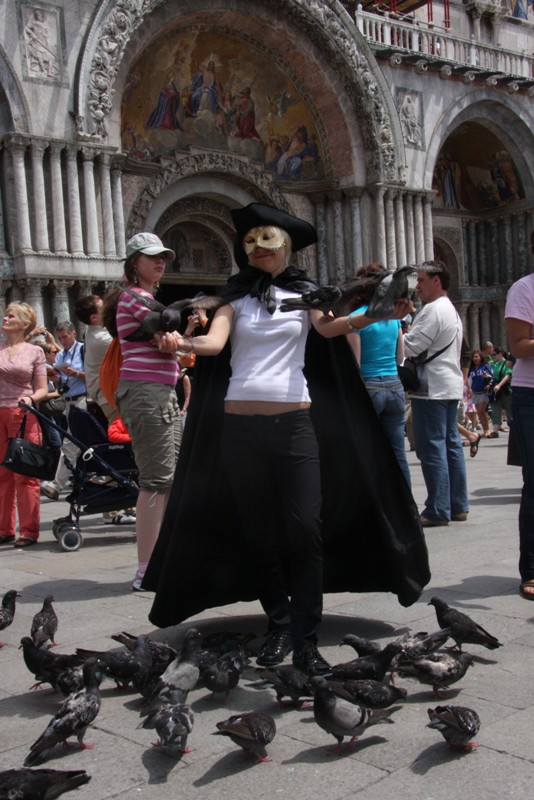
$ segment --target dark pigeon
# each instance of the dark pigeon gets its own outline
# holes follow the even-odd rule
[[[55,599],[51,594],[45,597],[41,611],[34,615],[31,627],[31,637],[35,644],[39,647],[45,646],[50,641],[52,646],[56,646],[55,637],[58,627],[58,618],[52,604]]]
[[[340,646],[345,644],[351,646],[355,651],[359,657],[370,655],[375,655],[383,649],[382,645],[369,639],[352,634],[346,634],[340,642]]]
[[[444,628],[429,634],[426,632],[418,632],[414,634],[408,633],[394,641],[399,645],[401,649],[400,655],[414,657],[427,654],[439,650],[443,646],[450,636],[450,628]]]
[[[118,689],[125,689],[131,684],[137,689],[141,685],[148,675],[152,661],[147,635],[142,635],[137,638],[134,651],[127,649],[117,652],[112,651],[104,652],[77,648],[76,654],[85,658],[97,658],[106,676],[114,680]]]
[[[84,682],[84,689],[68,696],[41,736],[31,746],[29,754],[24,762],[24,766],[33,766],[50,750],[57,744],[62,743],[67,746],[67,738],[76,735],[80,749],[92,749],[92,745],[86,744],[83,741],[87,728],[94,720],[99,713],[101,702],[99,688],[102,678],[102,672],[96,660],[92,659],[85,663],[83,668]]]
[[[58,680],[61,674],[68,670],[74,669],[83,664],[83,659],[80,655],[54,653],[48,649],[37,647],[30,637],[22,637],[19,649],[23,649],[23,657],[27,668],[34,676],[37,682],[30,688],[34,689],[40,686],[44,683],[50,683],[54,690],[60,690],[58,684]]]
[[[309,677],[304,673],[294,666],[289,664],[285,665],[284,664],[266,668],[257,668],[256,671],[258,675],[262,680],[253,686],[260,688],[266,684],[272,686],[276,693],[276,699],[281,706],[286,705],[292,705],[303,706],[306,702],[305,698],[311,698],[312,694]],[[286,696],[290,698],[289,703],[285,703],[282,699]]]
[[[439,730],[452,749],[463,751],[480,746],[470,740],[476,736],[480,728],[480,718],[474,710],[466,707],[449,705],[426,709],[430,720],[426,727]]]
[[[371,725],[382,723],[391,723],[390,715],[395,711],[397,707],[386,709],[373,709],[365,708],[338,696],[329,687],[328,681],[322,677],[313,677],[310,682],[314,688],[314,697],[313,708],[315,721],[321,728],[332,735],[337,741],[337,746],[330,752],[338,754],[341,752],[341,745],[346,735],[351,737],[351,744]]]
[[[417,679],[420,683],[432,686],[436,698],[443,698],[442,690],[457,682],[463,678],[468,668],[475,664],[473,659],[468,653],[437,652],[413,658],[407,657],[399,657],[396,668],[400,677],[411,677]]]
[[[382,279],[378,283],[369,304],[364,316],[375,319],[382,319],[390,317],[394,311],[395,304],[399,299],[408,297],[411,292],[415,289],[415,282],[410,286],[409,276],[417,270],[412,266],[399,267],[395,272],[386,273]]]
[[[331,674],[334,679],[348,680],[371,679],[381,681],[383,680],[390,666],[393,659],[400,651],[400,646],[395,643],[390,643],[376,654],[361,657],[351,661],[333,666],[331,670]]]
[[[185,754],[193,751],[187,745],[188,736],[192,732],[194,721],[194,714],[190,707],[185,704],[167,705],[149,714],[138,727],[149,729],[155,729],[159,737],[159,741],[152,746],[163,748],[170,754]]]
[[[185,632],[182,650],[168,666],[157,682],[145,710],[141,712],[143,716],[149,714],[154,710],[161,707],[162,703],[161,696],[176,690],[180,692],[184,702],[189,691],[195,688],[201,675],[198,665],[201,635],[197,629],[190,628]]]
[[[244,669],[250,662],[241,649],[236,651],[227,653],[219,658],[205,670],[202,676],[203,683],[212,693],[212,697],[219,694],[223,694],[225,702],[231,690],[237,686]]]
[[[16,607],[16,598],[22,596],[16,590],[9,590],[4,595],[2,601],[2,606],[0,610],[0,630],[4,630],[12,624],[14,618]],[[6,646],[6,642],[0,642],[0,647]]]
[[[386,683],[369,679],[365,680],[356,680],[338,681],[327,677],[328,688],[330,689],[337,695],[367,708],[373,709],[386,708],[401,700],[407,699],[407,692],[405,689]]]
[[[143,341],[150,341],[156,332],[167,332],[178,331],[182,322],[182,312],[186,309],[202,309],[207,310],[217,308],[223,304],[223,300],[219,297],[200,294],[193,298],[183,299],[166,306],[153,299],[144,297],[143,301],[152,309],[144,317],[139,327],[133,332],[124,338],[128,341],[132,342]]]
[[[497,639],[467,615],[451,607],[437,597],[432,597],[429,603],[434,606],[436,613],[438,623],[442,629],[450,628],[450,636],[455,642],[458,649],[461,650],[464,643],[481,645],[491,650],[496,649],[503,645]]]
[[[275,721],[270,715],[253,712],[231,716],[228,720],[218,722],[216,734],[227,736],[235,743],[260,762],[272,761],[266,750],[266,746],[272,742],[276,733]]]
[[[0,772],[0,800],[53,800],[63,794],[89,782],[92,777],[83,770],[66,771],[50,769],[37,769],[21,768],[19,769],[12,769]]]

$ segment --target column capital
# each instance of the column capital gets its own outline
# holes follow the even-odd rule
[[[114,172],[122,173],[128,155],[120,153],[122,154],[115,154],[111,156],[111,170]]]
[[[4,139],[4,143],[9,151],[13,153],[24,153],[29,145],[29,139],[19,134],[11,134]]]
[[[32,140],[30,144],[30,148],[32,155],[42,157],[49,144],[48,140],[44,140],[38,139],[40,140]]]
[[[40,296],[43,288],[49,284],[49,278],[43,278],[26,275],[17,279],[18,284],[27,296]]]
[[[65,149],[65,144],[57,141],[53,141],[49,143],[49,150],[51,159],[54,160],[59,159],[63,150]]]
[[[82,146],[80,149],[84,162],[93,162],[96,156],[100,155],[100,150],[87,146]]]
[[[66,294],[67,290],[74,285],[74,280],[65,279],[61,279],[54,278],[50,282],[56,294]]]

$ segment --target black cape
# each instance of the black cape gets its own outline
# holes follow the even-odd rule
[[[383,432],[356,365],[352,350],[344,336],[326,340],[312,328],[307,339],[305,371],[312,400],[311,413],[318,439],[321,459],[324,574],[324,592],[394,592],[403,606],[414,604],[430,579],[428,554],[417,508],[389,442]],[[148,619],[159,627],[169,627],[209,608],[258,598],[257,584],[249,553],[244,547],[232,492],[220,462],[220,437],[223,415],[223,403],[230,374],[230,344],[216,357],[197,357],[191,402],[170,498],[159,536],[142,587],[157,592]]]

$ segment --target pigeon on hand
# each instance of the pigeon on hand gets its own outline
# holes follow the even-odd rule
[[[125,337],[128,342],[150,341],[156,332],[170,332],[179,330],[182,319],[182,312],[186,309],[215,309],[223,305],[224,301],[219,297],[200,294],[195,297],[177,301],[166,306],[153,299],[143,296],[143,301],[151,310],[145,316],[137,329]]]
[[[441,690],[455,683],[463,678],[469,667],[474,665],[474,660],[468,653],[437,652],[413,658],[406,656],[399,656],[396,667],[401,677],[413,677],[423,684],[432,686],[435,696],[440,699],[444,696]]]
[[[28,669],[34,676],[37,682],[30,689],[36,689],[44,683],[50,683],[54,690],[61,690],[59,683],[61,679],[62,674],[83,664],[83,657],[79,655],[53,653],[49,649],[37,647],[30,637],[22,637],[19,649],[23,650],[24,661]]]
[[[134,652],[128,649],[117,652],[111,651],[105,652],[88,650],[81,648],[76,648],[76,654],[85,658],[97,658],[106,676],[114,680],[118,689],[126,689],[131,682],[136,690],[148,676],[152,661],[147,635],[143,634],[137,638]]]
[[[15,614],[16,598],[22,596],[16,590],[9,590],[4,595],[2,601],[2,606],[0,610],[0,630],[4,630],[12,624]],[[0,642],[0,647],[6,646],[7,642]]]
[[[406,699],[407,695],[407,691],[403,688],[397,687],[393,685],[370,679],[340,681],[327,677],[328,688],[338,696],[369,709],[387,708],[397,701]]]
[[[217,723],[218,730],[213,735],[224,735],[228,737],[259,762],[267,762],[271,760],[266,751],[266,746],[272,742],[276,733],[275,721],[270,715],[253,712],[231,716],[228,720]]]
[[[400,646],[395,643],[390,643],[376,654],[361,657],[345,663],[333,666],[331,670],[331,674],[334,679],[347,680],[372,679],[382,681],[393,659],[400,651]]]
[[[51,594],[45,597],[41,611],[34,615],[31,627],[31,637],[37,647],[45,646],[49,640],[52,646],[56,646],[55,637],[58,626],[58,617],[52,605],[54,598]]]
[[[371,725],[381,723],[392,723],[390,716],[398,707],[386,709],[373,709],[365,708],[338,696],[329,687],[329,682],[323,677],[315,676],[310,681],[314,690],[314,698],[313,707],[315,722],[326,732],[332,734],[337,741],[336,747],[329,752],[340,754],[342,742],[346,736],[351,736],[350,744]]]
[[[474,710],[466,707],[449,705],[426,709],[430,720],[426,727],[439,730],[451,748],[455,750],[464,751],[480,746],[470,741],[478,732],[480,728],[480,718]]]
[[[83,689],[67,697],[43,733],[30,748],[30,752],[24,762],[24,766],[32,766],[40,760],[43,754],[60,742],[68,747],[67,738],[76,735],[80,749],[92,749],[93,745],[82,742],[88,726],[94,721],[100,710],[101,702],[99,688],[102,678],[102,671],[96,659],[91,659],[84,664],[83,670],[84,684]]]
[[[75,770],[69,771],[49,769],[37,769],[22,768],[7,770],[0,772],[0,800],[53,800],[62,794],[89,782],[92,778],[83,770]]]
[[[457,649],[461,652],[463,643],[475,644],[479,644],[491,650],[496,649],[503,645],[498,640],[481,626],[475,622],[467,615],[451,607],[437,597],[432,597],[429,603],[435,607],[438,623],[442,629],[450,628],[450,637],[455,641]]]
[[[296,705],[300,707],[306,704],[306,700],[302,700],[302,698],[310,698],[312,694],[308,676],[296,667],[290,664],[285,665],[284,664],[265,668],[256,668],[257,673],[262,680],[253,686],[260,688],[266,684],[270,684],[274,689],[276,693],[276,699],[281,706],[288,705]],[[288,703],[282,701],[286,695],[291,699]]]
[[[409,276],[415,273],[416,269],[412,266],[399,267],[395,272],[382,273],[383,277],[378,283],[371,299],[365,312],[365,316],[375,319],[385,319],[389,317],[394,313],[395,303],[402,298],[408,298],[409,294],[414,292],[415,284],[410,285]]]
[[[194,718],[193,710],[187,704],[174,704],[165,706],[150,713],[138,726],[148,729],[155,729],[159,737],[159,741],[154,743],[153,746],[163,748],[170,754],[184,754],[192,752],[192,749],[187,747],[187,739],[193,728]]]

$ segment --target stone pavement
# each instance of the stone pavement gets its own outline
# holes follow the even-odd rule
[[[439,733],[427,728],[427,708],[437,704],[429,689],[409,680],[397,679],[409,692],[406,703],[395,715],[395,724],[373,727],[339,757],[325,752],[336,742],[315,725],[311,709],[279,709],[272,691],[250,688],[255,673],[250,668],[226,704],[206,699],[206,689],[195,690],[190,697],[196,723],[188,744],[195,750],[176,762],[150,746],[156,732],[137,728],[139,719],[133,694],[115,690],[109,680],[102,684],[102,710],[86,736],[95,749],[62,751],[45,765],[57,769],[85,768],[93,780],[68,796],[96,800],[139,797],[191,799],[273,797],[381,800],[389,795],[417,800],[447,800],[476,794],[477,800],[527,797],[534,782],[534,754],[532,670],[534,606],[518,596],[517,555],[517,515],[521,480],[519,467],[506,467],[506,435],[482,443],[477,458],[471,459],[466,449],[471,508],[469,521],[429,530],[427,537],[433,577],[418,604],[403,609],[393,596],[380,594],[327,595],[320,645],[332,664],[353,658],[353,650],[336,647],[342,636],[349,632],[386,641],[407,631],[436,630],[437,623],[428,599],[436,594],[472,616],[505,644],[495,652],[474,646],[467,648],[475,657],[476,663],[450,692],[448,701],[475,708],[482,721],[478,749],[464,755],[450,752]],[[13,588],[21,592],[14,623],[0,635],[8,645],[0,650],[2,680],[0,691],[2,769],[20,767],[31,746],[59,705],[48,689],[28,690],[33,681],[17,649],[45,595],[52,592],[59,619],[58,652],[72,652],[76,646],[99,649],[118,647],[109,635],[124,630],[137,634],[147,632],[177,644],[192,621],[204,634],[224,628],[263,634],[264,622],[258,604],[237,604],[207,612],[177,627],[158,632],[147,620],[152,594],[134,594],[129,590],[135,567],[133,527],[106,526],[98,517],[82,517],[83,547],[75,553],[61,552],[51,532],[51,519],[66,514],[67,504],[43,500],[41,544],[28,550],[0,547],[0,592]],[[252,763],[227,737],[212,736],[217,721],[254,708],[274,715],[278,732],[268,749],[272,763]],[[421,503],[425,496],[420,469],[413,453],[409,454],[416,500]]]

